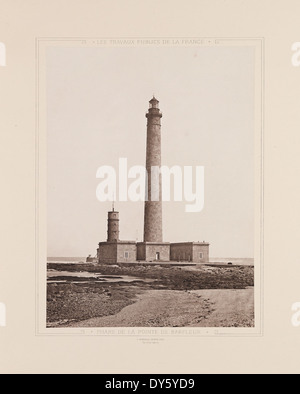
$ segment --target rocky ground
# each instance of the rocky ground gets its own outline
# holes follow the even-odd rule
[[[63,271],[74,272],[74,277],[68,276],[57,278],[65,283],[49,283],[47,294],[47,327],[75,326],[79,327],[148,326],[172,327],[189,326],[221,327],[226,326],[252,326],[254,318],[254,297],[253,293],[254,279],[254,268],[250,266],[189,266],[183,267],[135,265],[120,265],[116,266],[87,264],[49,264],[48,269]],[[88,278],[77,278],[75,273],[80,271],[99,273],[106,276],[134,276],[135,280],[131,282],[107,282],[102,279]]]

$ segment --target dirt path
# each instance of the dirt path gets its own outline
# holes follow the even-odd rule
[[[196,290],[191,293],[199,295],[205,299],[209,299],[213,310],[201,323],[201,327],[254,327],[254,288],[249,288],[244,290]],[[199,326],[196,324],[192,323],[188,326]]]
[[[202,327],[222,327],[245,326],[249,327],[253,322],[253,315],[254,303],[253,288],[244,290],[207,290],[185,291],[163,290],[150,290],[138,296],[137,302],[124,308],[117,314],[98,318],[94,318],[76,323],[71,325],[73,327],[185,327],[189,326]]]

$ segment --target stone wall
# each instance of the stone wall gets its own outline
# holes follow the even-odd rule
[[[140,261],[144,261],[146,258],[146,252],[145,243],[137,243],[137,260]]]
[[[148,242],[146,243],[142,242],[137,244],[137,260],[140,261],[146,261],[150,262],[161,261],[170,261],[170,244],[168,243],[152,243]],[[159,256],[156,254],[159,253]],[[157,258],[159,257],[159,261]]]
[[[149,243],[136,243],[132,241],[120,241],[118,242],[103,242],[99,244],[98,255],[98,259],[99,263],[109,263],[143,261],[153,262],[158,261],[182,261],[198,263],[209,263],[209,243],[195,243],[191,242],[179,243]]]
[[[170,244],[168,243],[145,243],[145,260],[148,261],[154,261],[152,262],[159,261],[170,261]],[[157,252],[159,255],[159,257],[157,257]]]
[[[127,242],[129,243],[123,242],[119,242],[117,248],[117,262],[135,262],[137,259],[137,246],[135,242]]]
[[[99,244],[98,257],[99,255],[99,263],[116,263],[117,261],[117,243],[115,242],[110,243],[106,242],[103,242]]]
[[[170,259],[173,261],[190,261],[196,263],[209,263],[209,244],[207,243],[185,242],[181,243],[172,243],[170,247]]]
[[[173,261],[192,261],[193,259],[193,243],[188,242],[186,243],[177,243],[171,244],[170,249],[170,259]]]
[[[209,263],[209,244],[205,243],[194,243],[193,246],[193,262],[198,263]]]
[[[135,262],[137,258],[137,247],[135,242],[118,241],[120,242],[104,242],[99,244],[98,259],[99,263],[107,263],[128,262]]]

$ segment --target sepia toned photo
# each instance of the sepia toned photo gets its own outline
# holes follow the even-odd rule
[[[299,290],[300,188],[300,132],[299,90],[300,70],[299,0],[263,0],[242,1],[196,0],[188,3],[176,1],[102,1],[64,0],[22,1],[1,0],[0,42],[0,151],[2,190],[1,196],[0,331],[0,374],[97,374],[100,389],[142,390],[171,388],[201,391],[203,374],[299,374],[300,296]]]
[[[260,266],[255,249],[255,184],[257,180],[255,141],[256,116],[255,87],[257,83],[255,46],[219,40],[183,39],[172,40],[114,39],[95,42],[84,41],[72,46],[47,46],[45,53],[45,85],[47,152],[47,257],[46,328],[155,327],[168,328],[255,328],[257,312],[255,306],[255,275]]]

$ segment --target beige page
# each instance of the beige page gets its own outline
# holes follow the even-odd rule
[[[0,76],[1,130],[0,159],[2,167],[0,297],[0,373],[299,373],[300,298],[298,280],[298,241],[300,233],[299,188],[299,126],[300,36],[297,16],[300,11],[299,1],[179,1],[70,1],[0,1]],[[162,202],[163,240],[155,244],[153,257],[128,260],[131,251],[142,250],[143,242],[144,203],[133,192],[134,166],[145,166],[148,101],[157,96],[161,113],[161,162],[168,167],[178,166],[185,177],[182,199]],[[87,265],[84,258],[107,251],[107,211],[120,211],[120,240],[110,246],[109,253],[118,253],[111,266],[94,261]],[[101,173],[105,165],[116,171],[116,186],[105,201],[101,201]],[[195,186],[184,168],[199,169],[199,188],[191,201],[188,189]],[[193,242],[198,260],[205,259],[209,242],[209,258],[201,263],[192,260],[185,242]],[[172,268],[162,257],[169,252]],[[162,280],[172,275],[173,285]],[[119,190],[128,191],[126,202]],[[127,174],[127,187],[122,184]]]

